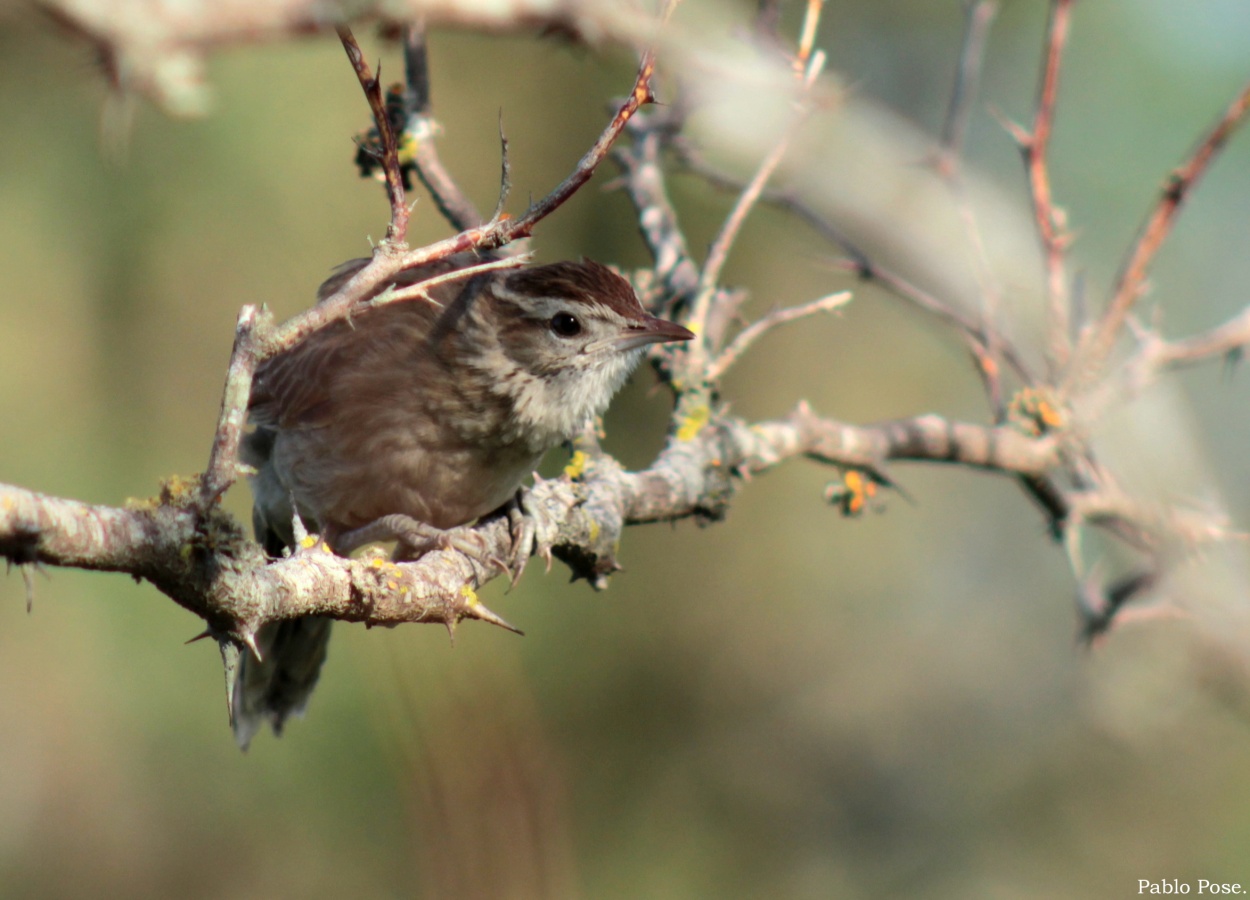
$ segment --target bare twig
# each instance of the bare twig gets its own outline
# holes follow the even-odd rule
[[[532,205],[519,219],[500,222],[497,229],[501,240],[498,246],[521,237],[528,237],[537,223],[560,207],[590,179],[634,114],[644,105],[655,102],[651,82],[655,66],[655,50],[649,49],[644,52],[632,91],[598,139],[577,164],[572,173],[544,198]]]
[[[502,114],[501,110],[499,122],[500,156],[500,186],[496,206],[492,216],[492,220],[498,220],[503,214],[508,196],[511,189],[511,170],[509,154],[509,143],[504,130]]]
[[[981,301],[980,337],[968,341],[970,351],[996,421],[1003,422],[1006,410],[1003,394],[1000,359],[1004,340],[997,323],[1001,292],[996,281],[978,221],[969,201],[960,176],[960,166],[966,132],[980,78],[989,28],[997,11],[997,0],[971,0],[965,3],[966,19],[961,53],[934,167],[952,192],[972,248]]]
[[[786,323],[822,312],[832,312],[846,304],[851,298],[850,292],[842,291],[799,306],[778,309],[754,322],[740,332],[728,346],[712,362],[708,368],[707,377],[710,382],[717,382],[752,344],[769,331]]]
[[[431,196],[440,212],[455,229],[463,230],[480,225],[484,220],[477,208],[446,170],[438,154],[435,139],[439,130],[431,115],[431,93],[425,24],[419,20],[404,28],[403,43],[405,66],[405,93],[406,119],[403,129],[411,139],[413,169]]]
[[[533,254],[522,254],[487,261],[453,270],[401,288],[388,288],[381,293],[365,302],[364,307],[369,308],[420,298],[432,303],[438,303],[429,296],[430,289],[445,283],[466,280],[486,272],[523,266],[531,260]]]
[[[995,419],[1001,422],[1005,415],[1000,362],[1005,342],[1002,332],[998,325],[1001,302],[1001,291],[990,262],[980,225],[961,184],[952,178],[949,183],[972,250],[980,297],[981,323],[976,339],[968,339],[969,347]]]
[[[1042,246],[1046,276],[1047,316],[1047,352],[1053,377],[1066,366],[1071,353],[1071,329],[1065,263],[1069,239],[1061,211],[1054,204],[1050,185],[1048,151],[1054,117],[1062,59],[1069,28],[1072,0],[1052,0],[1044,56],[1044,61],[1032,131],[1028,133],[1016,126],[1009,126],[1024,154],[1036,222]]]
[[[986,41],[990,26],[998,10],[997,0],[971,0],[965,3],[966,21],[962,47],[951,97],[943,127],[937,165],[938,172],[949,179],[958,171],[966,134],[982,71]]]
[[[723,266],[747,216],[759,200],[769,180],[787,151],[792,141],[810,114],[810,107],[805,104],[761,162],[751,180],[746,184],[710,247],[700,275],[699,286],[691,314],[686,324],[700,338],[691,343],[689,352],[696,367],[707,363],[710,354],[718,350],[721,335],[709,333],[709,318]],[[808,91],[823,68],[824,56],[818,51],[801,77],[804,92]]]
[[[338,26],[337,32],[360,83],[370,107],[382,146],[382,163],[391,211],[391,217],[385,240],[390,244],[400,246],[405,245],[410,212],[406,198],[398,150],[398,142],[388,114],[379,79],[373,75],[363,54],[350,29],[345,26]]]
[[[654,52],[646,51],[630,97],[568,178],[517,220],[498,219],[415,251],[404,248],[408,217],[395,141],[377,84],[349,30],[342,28],[339,34],[372,108],[385,150],[384,155],[392,215],[387,239],[376,248],[374,257],[338,289],[315,306],[278,327],[269,327],[267,320],[257,320],[255,309],[247,306],[241,314],[213,447],[201,490],[205,510],[235,481],[238,446],[245,421],[252,374],[259,362],[292,347],[312,333],[345,315],[400,272],[471,250],[489,251],[530,233],[535,224],[556,209],[589,179],[640,104],[652,100],[650,81],[654,68]],[[422,294],[420,286],[411,289],[413,297]],[[382,302],[395,302],[394,295]]]
[[[816,35],[824,4],[824,0],[807,0],[807,4],[803,24],[799,36],[797,53],[794,62],[794,69],[797,76],[802,77],[807,71],[812,54]]]
[[[1228,107],[1215,125],[1205,136],[1188,160],[1171,173],[1118,278],[1108,307],[1082,345],[1080,372],[1074,372],[1072,377],[1079,378],[1101,367],[1109,355],[1126,318],[1143,291],[1148,269],[1155,255],[1168,236],[1184,201],[1250,108],[1250,83],[1248,83]]]
[[[258,324],[268,325],[268,313],[260,314],[255,306],[247,305],[241,309],[237,322],[235,338],[227,374],[221,409],[208,464],[200,483],[200,511],[206,514],[211,506],[232,486],[237,477],[237,455],[242,433],[246,423],[246,410],[257,359],[255,348],[255,336]]]
[[[1086,417],[1096,418],[1111,405],[1141,394],[1165,372],[1203,363],[1222,357],[1227,360],[1245,352],[1250,346],[1250,308],[1246,308],[1225,322],[1207,331],[1182,339],[1166,340],[1157,331],[1139,326],[1135,328],[1138,346],[1125,362],[1118,379],[1105,379],[1084,396]]]
[[[980,323],[886,267],[878,264],[835,225],[807,202],[787,191],[772,190],[763,192],[762,200],[795,215],[847,255],[847,259],[834,266],[866,281],[878,284],[894,296],[932,316],[961,334],[974,349],[988,347],[989,339],[984,323]],[[686,168],[708,181],[713,186],[729,190],[742,190],[741,183],[708,163],[691,147],[677,142],[674,146]],[[1029,383],[1033,380],[1027,365],[1015,349],[1004,342],[999,348],[1004,360],[1023,382]]]
[[[312,308],[275,328],[258,345],[259,359],[263,359],[296,345],[310,334],[347,315],[354,306],[373,294],[397,273],[469,251],[488,252],[531,234],[537,223],[560,207],[591,177],[631,118],[643,104],[653,100],[650,82],[655,66],[654,51],[648,50],[643,56],[630,96],[622,105],[591,148],[581,159],[571,174],[547,195],[515,219],[498,217],[480,226],[466,229],[456,235],[418,249],[407,249],[385,242],[378,245],[372,259],[336,291]]]
[[[1186,338],[1161,343],[1152,354],[1156,365],[1163,367],[1176,368],[1205,362],[1217,356],[1225,356],[1250,348],[1250,308],[1246,308],[1229,320],[1205,332]]]
[[[662,292],[662,304],[656,308],[657,314],[672,315],[677,304],[687,301],[698,289],[698,270],[688,251],[686,240],[666,191],[664,173],[660,165],[662,149],[681,124],[677,104],[644,116],[636,116],[629,124],[631,139],[628,145],[618,144],[613,151],[613,157],[622,170],[622,181],[637,214],[636,218],[653,260],[652,267]]]

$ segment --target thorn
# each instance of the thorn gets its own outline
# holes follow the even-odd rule
[[[519,635],[524,636],[524,632],[511,624],[479,602],[470,607],[464,615],[469,618],[473,618],[493,624]]]
[[[212,629],[207,629],[184,642],[184,646],[188,645],[213,636],[213,632]]]
[[[248,647],[258,662],[263,662],[263,658],[257,646],[255,639],[255,632],[250,629],[242,634],[242,642]]]
[[[32,571],[36,564],[27,563],[19,565],[24,584],[26,597],[26,611],[29,616],[33,609],[34,591],[34,582]]]

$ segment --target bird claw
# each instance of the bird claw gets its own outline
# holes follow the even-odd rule
[[[530,557],[536,554],[543,559],[548,574],[552,566],[552,549],[554,545],[551,530],[537,508],[530,504],[530,493],[522,489],[506,508],[511,530],[512,542],[509,571],[513,589],[518,583]]]
[[[335,542],[337,553],[347,555],[369,543],[392,541],[398,542],[391,559],[397,562],[412,562],[431,552],[453,549],[473,560],[507,573],[511,571],[507,563],[491,552],[484,537],[471,526],[462,526],[450,529],[440,529],[406,515],[394,514],[380,518],[369,524],[340,535]]]

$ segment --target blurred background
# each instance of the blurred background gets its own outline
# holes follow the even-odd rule
[[[534,565],[514,592],[493,583],[483,599],[527,636],[469,623],[455,635],[417,625],[386,632],[339,625],[307,718],[239,753],[228,730],[220,657],[211,642],[182,645],[202,624],[150,587],[120,576],[54,570],[37,576],[31,615],[18,572],[0,580],[0,897],[58,897],[1117,897],[1136,893],[1139,878],[1250,883],[1250,651],[1244,550],[1211,553],[1144,616],[1088,652],[1077,644],[1074,577],[1029,501],[1006,479],[933,466],[894,470],[915,503],[888,494],[879,511],[848,521],[821,499],[833,471],[794,461],[746,485],[723,524],[630,529],[606,594]],[[306,306],[333,265],[366,254],[387,223],[382,188],[356,177],[351,136],[366,127],[367,108],[335,38],[229,48],[211,59],[212,114],[179,121],[138,100],[128,114],[110,97],[88,49],[24,6],[0,14],[0,480],[106,505],[157,493],[161,478],[204,467],[238,307],[264,301],[283,317]],[[1161,183],[1250,75],[1250,8],[1237,0],[1109,0],[1077,6],[1054,140],[1054,189],[1078,237],[1072,264],[1099,301]],[[976,303],[975,258],[955,202],[924,164],[941,125],[959,50],[963,5],[955,0],[830,1],[818,34],[843,100],[814,121],[782,173],[883,260],[960,304]],[[770,335],[734,371],[724,392],[738,415],[783,416],[802,397],[830,416],[864,422],[929,412],[984,422],[979,384],[955,336],[833,271],[834,249],[781,213],[763,209],[751,218],[725,277],[751,291],[748,315],[853,287],[845,313]],[[632,84],[633,56],[529,34],[489,37],[437,30],[430,39],[441,155],[483,208],[494,204],[500,114],[511,144],[514,212],[564,176],[604,124],[608,101]],[[1040,274],[1018,153],[990,112],[1030,121],[1047,3],[1004,0],[989,40],[984,86],[968,132],[968,193],[983,225],[1010,332],[1035,351]],[[1207,365],[1113,417],[1104,445],[1149,491],[1221,507],[1243,528],[1250,512],[1250,378]],[[1236,137],[1196,193],[1158,262],[1147,310],[1172,337],[1217,325],[1249,301],[1250,134]],[[603,174],[536,234],[540,260],[586,255],[627,267],[648,262],[627,203]],[[722,78],[690,136],[724,166],[749,174],[770,132],[748,85]],[[669,400],[644,370],[608,414],[609,445],[628,465],[646,465],[662,443]],[[674,27],[694,44],[751,57],[738,42],[755,6],[706,0],[681,6]],[[684,174],[669,184],[693,249],[701,256],[733,199]],[[447,228],[423,198],[414,217],[413,243],[444,237]],[[388,80],[401,73],[397,53],[369,40]],[[240,484],[226,501],[243,518],[251,502]],[[783,25],[793,36],[803,4],[790,4]]]

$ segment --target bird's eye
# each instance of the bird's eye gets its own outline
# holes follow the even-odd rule
[[[551,319],[549,325],[551,329],[556,335],[567,338],[575,336],[581,332],[582,328],[581,324],[575,316],[566,312],[558,312]]]

